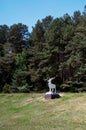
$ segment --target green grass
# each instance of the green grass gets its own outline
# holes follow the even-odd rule
[[[45,94],[40,94],[32,93],[34,94],[29,93],[31,94],[0,94],[0,130],[86,130],[86,93],[64,93],[62,97],[58,99],[49,100],[45,100],[44,97]]]

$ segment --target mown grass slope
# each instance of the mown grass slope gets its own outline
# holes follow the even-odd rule
[[[0,94],[0,130],[86,130],[86,93],[64,93],[62,97],[58,99],[49,100],[45,100],[44,97],[45,93],[41,94],[31,93],[29,94]]]

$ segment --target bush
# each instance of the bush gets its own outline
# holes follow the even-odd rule
[[[79,82],[75,81],[74,83],[73,81],[73,87],[75,88],[76,92],[81,92],[86,91],[86,84],[83,82]]]
[[[68,92],[70,88],[70,85],[69,85],[65,83],[64,83],[60,85],[61,90],[64,91]]]
[[[21,87],[18,87],[19,91],[19,92],[23,92],[26,93],[30,92],[30,89],[27,83]]]
[[[61,85],[60,87],[62,91],[69,92],[81,92],[86,91],[86,83],[82,82],[72,81],[68,81],[62,84]]]
[[[60,86],[63,91],[68,92],[76,92],[76,88],[77,87],[73,86],[73,81],[66,81],[65,83]]]
[[[10,85],[6,84],[5,84],[3,88],[3,92],[6,93],[10,93]]]

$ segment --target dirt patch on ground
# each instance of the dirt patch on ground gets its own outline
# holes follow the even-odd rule
[[[32,98],[28,98],[30,99],[27,99],[22,102],[21,102],[20,106],[25,106],[32,102],[33,102],[34,99]]]
[[[46,102],[45,98],[43,96],[39,96],[41,97],[29,98],[27,99],[22,102],[21,102],[20,106],[25,106],[33,102]]]
[[[53,100],[49,99],[51,100],[46,100],[45,97],[45,95],[40,96],[42,95],[38,95],[38,97],[29,97],[28,99],[24,100],[22,101],[24,102],[21,102],[20,106],[25,106],[33,102],[44,102],[42,103],[47,102],[51,104],[53,103],[54,104]],[[63,93],[59,93],[59,94],[62,98],[64,95]],[[48,102],[49,101],[51,102]]]

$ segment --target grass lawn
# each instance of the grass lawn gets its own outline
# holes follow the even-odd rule
[[[0,130],[86,130],[86,93],[63,93],[63,96],[60,98],[59,99],[47,100],[44,99],[44,93],[40,94],[36,93],[28,94],[0,94]]]

